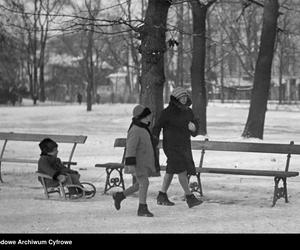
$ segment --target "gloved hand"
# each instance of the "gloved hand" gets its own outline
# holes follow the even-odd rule
[[[197,131],[196,130],[196,127],[194,123],[193,122],[189,122],[188,125],[188,129],[193,132]]]
[[[60,183],[64,183],[66,181],[67,177],[64,175],[59,175],[58,174],[57,179]]]

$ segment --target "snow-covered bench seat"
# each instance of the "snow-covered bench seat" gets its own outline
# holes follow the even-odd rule
[[[72,158],[77,144],[84,144],[88,136],[78,135],[69,135],[47,134],[24,133],[4,132],[0,132],[0,141],[4,141],[0,154],[0,181],[3,182],[1,175],[1,162],[20,163],[29,163],[36,164],[38,163],[39,155],[33,154],[30,147],[27,146],[26,150],[28,150],[28,155],[27,153],[28,158],[19,158],[16,152],[10,153],[12,156],[6,157],[5,156],[6,151],[5,151],[8,141],[31,142],[39,142],[45,138],[50,138],[59,143],[72,143],[73,145],[72,149],[70,153],[68,161],[64,161],[63,163],[70,168],[71,165],[76,165],[76,162],[72,162]],[[34,147],[38,147],[37,143]]]
[[[300,154],[300,145],[295,145],[293,141],[288,144],[265,143],[255,142],[236,142],[220,141],[198,140],[192,140],[191,147],[192,145],[192,150],[200,150],[201,152],[199,167],[196,167],[196,173],[197,183],[191,183],[192,191],[197,192],[203,197],[203,191],[200,177],[201,173],[218,174],[243,175],[274,177],[275,186],[274,187],[274,193],[272,206],[274,206],[277,200],[282,197],[285,198],[285,202],[288,202],[287,187],[287,178],[298,176],[300,172],[293,171],[289,171],[290,159],[292,154]],[[250,153],[261,153],[284,154],[288,156],[283,170],[246,169],[240,169],[236,167],[230,168],[220,168],[222,167],[215,168],[203,166],[205,151],[226,151]],[[126,138],[117,138],[114,143],[114,147],[120,147],[124,148],[122,160],[120,163],[114,163],[96,164],[95,167],[100,167],[105,168],[107,173],[104,192],[105,193],[110,189],[114,187],[121,187],[125,189],[123,177],[124,159],[126,143]],[[118,172],[118,177],[112,177],[112,172]],[[158,149],[162,149],[162,142],[161,139],[158,145]],[[283,186],[279,188],[279,182],[282,181]],[[165,166],[161,166],[161,170],[165,170]],[[214,163],[214,158],[209,161]]]

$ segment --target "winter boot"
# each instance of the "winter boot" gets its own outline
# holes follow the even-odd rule
[[[168,198],[167,194],[163,192],[159,191],[159,193],[157,197],[157,204],[159,205],[172,206],[176,204],[172,202],[168,199]]]
[[[147,204],[139,204],[137,215],[139,216],[152,217],[154,216],[153,213],[151,213],[148,209]]]
[[[191,195],[186,195],[186,201],[189,208],[191,208],[195,206],[200,205],[203,201],[197,199],[194,194],[189,194]]]
[[[117,192],[113,194],[114,204],[116,209],[119,210],[121,207],[121,201],[125,199],[126,198],[123,192]]]

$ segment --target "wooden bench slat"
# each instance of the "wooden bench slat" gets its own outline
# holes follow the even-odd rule
[[[64,135],[50,134],[52,135],[46,134],[36,134],[16,133],[6,133],[0,132],[0,140],[19,141],[40,141],[47,137],[48,137],[59,143],[78,143],[82,144],[86,142],[87,136],[79,135]]]
[[[267,143],[263,143],[241,142],[235,142],[213,141],[209,141],[191,140],[191,146],[193,150],[203,150],[226,151],[245,152],[262,153],[272,153],[277,154],[275,153],[285,154],[289,153],[294,154],[300,154],[300,145],[283,144]],[[126,147],[126,138],[117,138],[114,143],[114,147]],[[158,148],[162,148],[162,141],[161,139],[158,145]]]
[[[291,171],[291,172],[280,171],[264,170],[256,170],[242,169],[238,169],[218,168],[207,168],[203,167],[201,168],[197,167],[196,170],[197,172],[204,173],[209,173],[224,174],[243,175],[263,176],[269,176],[290,177],[294,177],[300,175],[298,174],[300,173]]]
[[[0,162],[7,162],[22,163],[38,163],[38,160],[24,159],[19,159],[21,158],[16,159],[8,158],[2,158],[1,157]]]
[[[285,154],[289,153],[294,154],[300,154],[300,145],[281,144],[269,143],[261,143],[239,142],[234,142],[212,141],[205,141],[193,140],[192,139],[191,144],[193,150],[200,150],[204,149],[205,150],[224,151],[247,152],[268,153],[281,154]]]
[[[121,163],[117,163],[113,162],[114,163],[107,163],[99,164],[95,164],[95,167],[104,168],[112,168],[110,169],[117,168],[124,168],[125,165]],[[161,165],[160,167],[160,171],[161,170],[165,171],[166,170],[166,166],[165,165]]]
[[[120,163],[105,163],[103,164],[95,164],[95,167],[106,168],[124,168],[124,164]]]
[[[19,163],[28,163],[37,164],[38,162],[38,160],[27,159],[15,158],[0,158],[0,162],[4,162]],[[62,161],[63,164],[66,165],[77,165],[77,162]]]

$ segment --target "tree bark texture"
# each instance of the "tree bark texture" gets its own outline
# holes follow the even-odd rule
[[[158,115],[163,108],[163,91],[165,79],[164,68],[164,54],[166,51],[166,26],[168,11],[172,1],[164,0],[149,0],[148,6],[145,17],[145,23],[140,29],[141,44],[139,50],[142,56],[141,90],[140,95],[140,103],[150,108],[152,112],[152,125],[154,124],[158,117]]]
[[[93,94],[94,86],[94,69],[93,54],[94,42],[93,44],[94,28],[94,24],[93,20],[92,20],[90,25],[90,29],[88,32],[88,37],[87,56],[86,62],[87,74],[87,90],[86,88],[87,94],[87,111],[92,111]],[[90,16],[91,19],[93,19],[93,18],[94,17]]]
[[[192,7],[193,25],[193,42],[192,55],[191,74],[192,96],[193,110],[195,115],[198,120],[199,118],[200,125],[199,134],[204,135],[208,134],[207,133],[206,113],[207,99],[206,87],[205,78],[205,67],[206,45],[206,40],[205,36],[206,32],[206,22],[207,6],[202,4],[198,0],[194,1],[190,1]]]
[[[255,70],[254,83],[252,92],[249,112],[247,120],[242,136],[249,138],[249,137],[263,139],[265,116],[267,108],[267,104],[269,93],[271,77],[271,71],[274,52],[274,48],[277,28],[277,21],[279,13],[279,7],[278,0],[265,0],[264,5],[263,24],[261,36],[260,48],[256,65]]]

